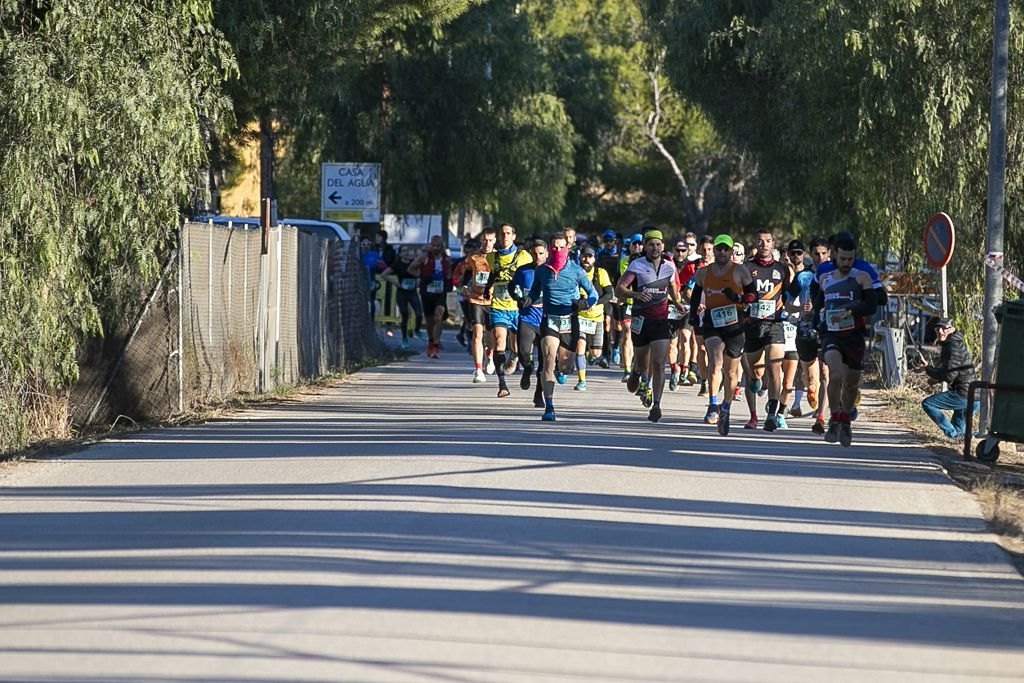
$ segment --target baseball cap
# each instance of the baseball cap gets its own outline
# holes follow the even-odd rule
[[[955,326],[951,318],[945,317],[940,317],[935,319],[934,325],[935,329],[943,329],[955,327]]]
[[[589,245],[583,246],[580,250],[580,255],[587,255],[594,256],[596,253],[594,248],[588,244]]]
[[[613,230],[609,229],[603,232],[602,237],[605,239],[614,239],[616,236],[616,234]]]
[[[649,230],[643,235],[643,239],[645,242],[652,239],[664,240],[663,234],[660,230],[654,229],[653,230]]]
[[[633,234],[629,241],[632,242],[639,242],[643,241],[643,235],[640,233],[637,233]]]
[[[734,242],[731,236],[727,234],[721,234],[716,236],[712,245],[716,247],[719,245],[724,244],[730,248],[734,248]]]
[[[804,244],[798,239],[793,239],[795,240],[790,241],[787,247],[787,251],[806,251]]]

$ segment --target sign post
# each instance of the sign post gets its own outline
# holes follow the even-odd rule
[[[923,234],[923,242],[925,257],[930,266],[940,270],[942,317],[948,317],[948,303],[947,276],[946,267],[951,259],[955,244],[955,232],[951,218],[942,211],[932,216],[927,222]]]
[[[344,222],[380,222],[380,163],[323,163],[321,179],[321,220]]]

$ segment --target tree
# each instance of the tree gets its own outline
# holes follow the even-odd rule
[[[910,3],[894,0],[861,3],[785,0],[724,3],[707,0],[647,0],[648,16],[666,49],[666,68],[674,86],[705,109],[721,131],[754,151],[763,173],[800,209],[810,223],[823,232],[849,227],[859,234],[864,251],[876,260],[898,254],[908,269],[920,266],[919,235],[926,217],[943,209],[962,227],[960,244],[981,244],[984,220],[992,14],[991,3],[981,0]],[[1022,80],[1024,37],[1015,29],[1011,55],[1007,213],[1009,253],[1019,260],[1024,239],[1020,218],[1024,218],[1019,168],[1024,132],[1017,124],[1024,104],[1013,96]],[[964,326],[971,325],[981,273],[980,255],[964,250],[954,257],[952,268],[954,309]],[[1013,14],[1014,28],[1020,29],[1020,13]]]
[[[239,126],[234,135],[244,137],[246,126],[254,121],[259,126],[261,198],[275,198],[274,179],[275,143],[280,130],[303,125],[315,114],[315,104],[324,89],[343,90],[348,80],[346,70],[358,59],[358,55],[387,31],[410,25],[421,25],[430,30],[465,11],[468,6],[482,0],[296,0],[286,3],[269,0],[214,0],[216,26],[227,36],[237,56],[240,75],[227,85]]]
[[[66,387],[77,375],[76,354],[81,337],[117,326],[157,270],[159,257],[166,253],[182,207],[194,190],[196,173],[207,157],[199,117],[218,125],[227,107],[218,87],[234,67],[228,48],[211,24],[211,8],[207,0],[150,0],[128,3],[76,0],[55,3],[24,0],[0,0],[0,138],[4,146],[4,163],[0,165],[0,442],[9,449],[29,439],[31,412]]]

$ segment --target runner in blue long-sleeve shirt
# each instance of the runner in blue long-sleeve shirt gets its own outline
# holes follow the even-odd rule
[[[543,316],[541,328],[542,342],[541,347],[544,359],[543,389],[545,409],[542,419],[546,421],[554,421],[553,392],[559,345],[574,353],[580,334],[577,312],[594,306],[598,298],[597,292],[581,267],[569,261],[568,244],[564,234],[558,233],[550,241],[549,262],[536,268],[534,280],[527,298],[520,303],[522,308],[531,305],[531,301],[543,300]],[[587,293],[585,297],[580,295],[580,289]]]

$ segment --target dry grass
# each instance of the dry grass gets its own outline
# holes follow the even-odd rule
[[[1020,488],[1007,486],[991,480],[977,484],[972,490],[977,496],[992,530],[1000,537],[1003,547],[1016,556],[1018,566],[1024,570],[1024,492]]]

